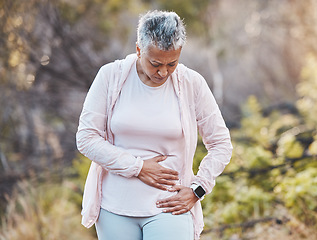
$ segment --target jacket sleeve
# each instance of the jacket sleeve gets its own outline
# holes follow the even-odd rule
[[[123,149],[113,145],[107,139],[106,129],[108,118],[107,113],[110,103],[106,101],[110,101],[108,94],[113,94],[113,89],[109,89],[108,79],[111,77],[112,66],[109,64],[102,67],[97,74],[87,94],[79,121],[78,130],[76,136],[77,149],[84,155],[101,166],[108,171],[112,172],[125,177],[130,177],[137,176],[141,170],[143,165],[143,161],[140,157],[136,157],[130,154]]]
[[[211,192],[215,184],[215,180],[223,171],[225,167],[230,161],[232,152],[232,147],[229,130],[227,128],[221,113],[213,95],[203,77],[199,75],[196,87],[195,100],[195,107],[196,119],[199,132],[202,137],[203,142],[208,152],[206,156],[201,161],[197,175],[194,178],[193,182],[202,186],[207,194]]]

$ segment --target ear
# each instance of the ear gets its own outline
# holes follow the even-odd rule
[[[137,43],[136,44],[136,53],[139,58],[140,58],[141,54],[141,50]]]

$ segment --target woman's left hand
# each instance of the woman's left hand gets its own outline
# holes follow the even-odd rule
[[[175,215],[177,215],[185,213],[189,211],[199,199],[193,192],[191,188],[180,185],[175,185],[168,191],[178,191],[178,193],[174,196],[165,199],[159,200],[157,202],[157,207],[160,208],[164,208],[163,212],[167,212],[166,213],[170,212]]]

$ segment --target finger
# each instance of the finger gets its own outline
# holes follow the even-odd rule
[[[179,204],[179,200],[176,196],[172,196],[164,199],[161,199],[157,201],[157,206],[162,207],[171,207],[175,206]]]
[[[180,185],[173,185],[172,187],[167,190],[170,192],[179,192],[185,188],[184,186]]]
[[[163,168],[161,170],[163,174],[166,174],[176,176],[178,177],[178,172],[172,169],[167,168],[160,166]]]
[[[157,207],[160,208],[166,208],[162,211],[164,212],[166,211],[169,212],[179,210],[182,208],[180,207],[179,203],[175,202],[170,202],[168,203],[161,203],[157,204]]]
[[[164,185],[156,182],[149,185],[151,186],[161,190],[168,191],[169,187],[164,184]]]
[[[172,213],[183,212],[183,213],[187,211],[184,207],[178,206],[174,206],[176,207],[171,207],[165,208],[164,207],[163,212],[168,213]]]
[[[175,185],[175,182],[174,181],[170,181],[165,179],[161,179],[157,180],[157,183],[164,185],[167,185],[170,186],[165,188],[169,189]],[[172,192],[174,192],[173,190]]]
[[[190,209],[191,208],[187,205],[179,204],[174,205],[176,206],[165,207],[163,210],[163,212],[170,212],[177,215],[180,214],[188,212]]]
[[[173,211],[172,214],[174,215],[178,215],[183,214],[188,212],[190,210],[184,209],[177,211]]]
[[[162,184],[158,181],[153,179],[148,180],[147,181],[145,177],[144,179],[142,178],[141,177],[141,181],[145,182],[147,185],[157,188],[161,190],[167,191],[170,187],[166,186],[167,185]]]
[[[160,162],[166,160],[167,156],[158,156],[153,158],[156,162]]]
[[[184,188],[186,188],[184,186],[180,185],[174,185],[173,189],[175,190],[173,191],[180,191]]]
[[[176,175],[174,175],[163,173],[159,176],[161,176],[161,179],[170,180],[179,180],[178,176]]]

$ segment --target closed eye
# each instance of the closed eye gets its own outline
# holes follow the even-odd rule
[[[155,67],[159,67],[159,64],[155,64],[151,63],[152,66]]]
[[[152,66],[156,68],[160,66],[161,64],[162,66],[162,64],[150,62]],[[171,62],[173,63],[169,63],[168,66],[170,67],[174,67],[176,64],[176,62]]]

